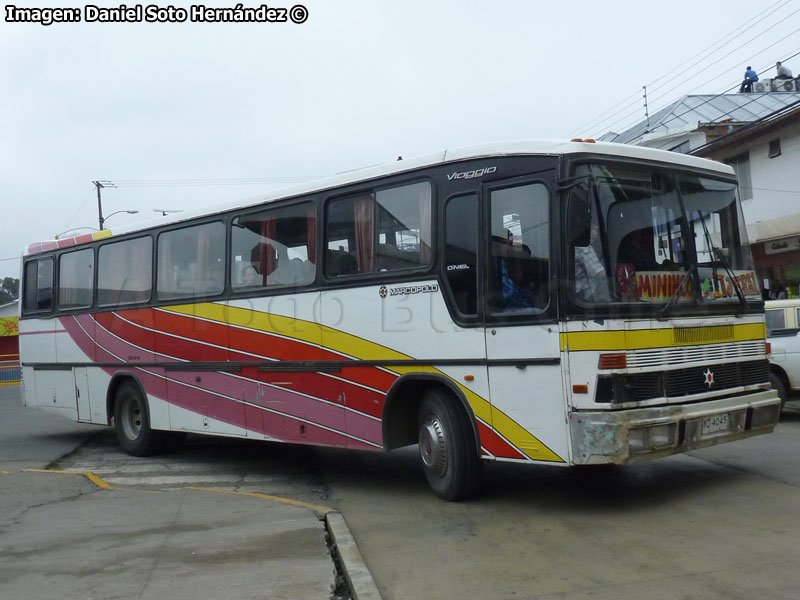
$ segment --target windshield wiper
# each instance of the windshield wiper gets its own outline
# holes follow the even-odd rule
[[[709,232],[701,211],[699,209],[697,213],[704,231],[704,235],[706,242],[712,253],[712,270],[716,279],[714,263],[713,259],[715,256],[722,265],[732,282],[732,284],[742,307],[746,308],[748,304],[735,275],[723,255],[720,249],[715,246]]]
[[[693,272],[697,271],[698,266],[697,261],[694,261],[690,267],[686,272],[680,283],[664,307],[661,312],[662,318],[666,317],[668,312],[677,301],[686,283],[690,278]]]

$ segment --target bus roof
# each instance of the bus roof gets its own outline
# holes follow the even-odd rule
[[[552,140],[530,140],[504,143],[494,143],[450,149],[427,155],[349,171],[333,176],[290,187],[277,189],[264,194],[234,201],[185,211],[167,216],[134,223],[113,231],[115,235],[126,234],[238,209],[251,207],[277,200],[313,193],[346,185],[447,163],[475,159],[519,155],[560,155],[586,153],[656,161],[708,170],[731,176],[735,173],[730,166],[702,158],[673,152],[617,143]],[[111,236],[109,229],[97,233],[33,243],[26,248],[24,256],[82,244]]]

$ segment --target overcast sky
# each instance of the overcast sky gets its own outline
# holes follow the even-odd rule
[[[42,25],[0,22],[0,205],[2,209],[0,259],[16,257],[29,242],[48,239],[69,228],[98,226],[93,180],[127,181],[270,178],[320,176],[459,146],[495,141],[601,135],[610,129],[621,131],[644,117],[640,88],[647,83],[651,113],[685,93],[717,93],[738,85],[747,64],[773,77],[775,61],[800,52],[800,0],[758,3],[735,0],[492,2],[467,0],[379,2],[305,0],[309,16],[304,24],[90,23]],[[256,195],[276,185],[275,184],[121,187],[103,190],[104,214],[135,208],[137,215],[117,214],[108,221],[108,228],[155,216],[154,208],[184,209]],[[85,3],[17,2],[17,6],[84,8]],[[19,276],[19,260],[2,260],[0,276]],[[798,74],[800,56],[785,63]],[[235,3],[208,2],[206,6],[234,7]],[[291,2],[269,5],[291,8]]]

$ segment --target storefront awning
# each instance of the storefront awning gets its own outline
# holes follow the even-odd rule
[[[796,242],[800,241],[800,213],[796,213],[778,218],[761,221],[747,225],[748,238],[751,244],[770,242],[785,241],[788,245],[784,248],[778,248],[784,244],[779,244],[773,249],[779,251],[796,250],[800,249],[800,245],[795,245]],[[765,244],[765,250],[769,253],[768,248],[771,244]]]

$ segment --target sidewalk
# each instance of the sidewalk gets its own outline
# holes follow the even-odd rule
[[[23,469],[40,469],[84,442],[96,429],[21,407],[19,387],[0,387],[0,598],[28,599],[100,598],[185,599],[326,599],[331,597],[335,577],[334,564],[328,552],[324,522],[313,508],[272,501],[263,497],[187,489],[161,492],[138,491],[133,489],[104,489],[83,475],[31,472]]]

